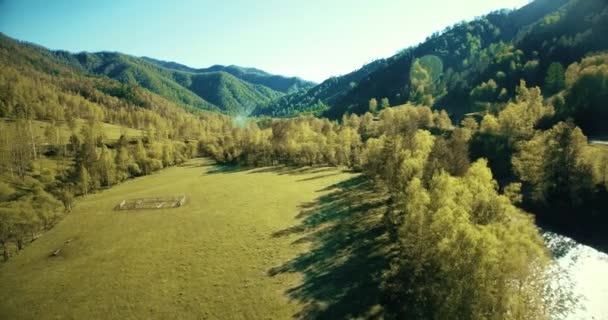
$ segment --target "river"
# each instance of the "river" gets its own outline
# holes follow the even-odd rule
[[[567,273],[572,289],[573,296],[578,299],[576,306],[564,320],[608,320],[608,254],[601,252],[590,247],[581,244],[567,237],[549,232],[544,232],[543,235],[549,248],[555,256],[560,267]]]

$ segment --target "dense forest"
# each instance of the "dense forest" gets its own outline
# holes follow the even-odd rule
[[[552,219],[585,228],[586,232],[601,235],[603,228],[593,227],[605,225],[606,191],[608,187],[608,152],[590,148],[582,131],[571,121],[559,121],[552,105],[544,104],[539,87],[529,87],[523,82],[517,88],[517,96],[498,112],[486,114],[480,122],[469,116],[455,127],[446,112],[433,111],[426,105],[407,105],[385,109],[376,114],[346,115],[338,122],[310,117],[252,122],[246,127],[230,126],[230,120],[225,118],[225,132],[201,139],[201,151],[220,162],[252,166],[284,164],[293,166],[340,165],[362,172],[389,194],[392,204],[385,214],[385,224],[393,238],[395,250],[392,266],[383,279],[386,303],[399,318],[448,318],[454,314],[473,319],[491,318],[502,319],[514,314],[523,319],[543,319],[567,306],[567,296],[554,295],[555,301],[545,296],[553,278],[551,263],[531,215],[521,209],[533,207],[552,215]],[[507,157],[512,174],[503,177],[493,175],[493,156]],[[472,156],[474,147],[479,154]]]
[[[74,54],[64,51],[52,51],[32,44],[22,43],[0,34],[0,46],[15,53],[22,51],[21,56],[26,55],[30,57],[35,56],[39,63],[56,64],[73,70],[116,80],[126,85],[139,86],[157,94],[185,109],[192,111],[201,110],[221,111],[230,114],[249,114],[256,106],[264,105],[285,94],[311,88],[314,83],[293,77],[291,78],[270,74],[257,69],[234,66],[215,66],[204,69],[195,69],[171,62],[166,62],[149,58],[140,58],[119,53],[108,52],[90,53],[85,52]]]
[[[361,114],[367,111],[368,100],[387,98],[392,105],[399,105],[410,101],[444,109],[455,118],[461,119],[463,115],[471,112],[484,111],[488,103],[503,102],[515,96],[514,89],[521,78],[529,84],[545,88],[544,92],[546,98],[561,89],[545,81],[550,66],[560,64],[564,67],[583,58],[588,52],[596,52],[608,49],[608,40],[603,36],[608,30],[608,7],[604,0],[537,0],[515,11],[504,10],[492,13],[469,22],[461,22],[429,37],[423,43],[403,50],[390,58],[375,61],[350,74],[332,78],[305,92],[297,92],[281,98],[263,108],[259,108],[255,113],[276,116],[288,116],[302,112],[314,112],[338,120],[344,112]],[[320,104],[327,105],[327,108],[319,108]]]
[[[390,269],[382,274],[383,305],[397,318],[451,319],[455,313],[464,319],[546,319],[565,313],[571,300],[566,291],[552,287],[559,275],[535,222],[557,229],[596,246],[606,249],[605,228],[608,218],[608,149],[588,143],[588,136],[602,136],[608,132],[608,54],[601,51],[607,49],[608,7],[603,0],[536,1],[519,10],[495,12],[467,23],[460,23],[391,58],[377,61],[354,72],[316,85],[299,79],[275,76],[256,69],[217,66],[206,69],[195,69],[175,63],[111,53],[77,54],[49,50],[2,36],[0,42],[0,244],[5,261],[59,221],[83,197],[126,180],[180,164],[195,156],[207,156],[222,164],[246,168],[279,165],[295,166],[339,166],[360,174],[390,199],[382,220],[393,245]],[[253,113],[261,117],[229,116]],[[108,128],[118,131],[111,137]]]

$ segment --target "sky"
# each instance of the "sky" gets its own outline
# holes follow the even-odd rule
[[[187,0],[94,0],[0,0],[0,32],[17,39],[35,43],[48,48],[79,52],[116,51],[137,56],[146,56],[168,61],[173,61],[197,68],[208,67],[215,64],[254,67],[276,74],[299,77],[318,82],[330,77],[348,73],[376,59],[389,57],[402,49],[419,43],[432,33],[463,20],[468,20],[501,8],[517,8],[527,4],[529,0],[464,0],[456,1],[434,0]]]

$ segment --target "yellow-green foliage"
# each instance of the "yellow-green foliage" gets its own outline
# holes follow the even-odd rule
[[[76,119],[74,128],[70,129],[67,123],[54,123],[47,121],[32,120],[32,127],[36,141],[41,144],[56,144],[58,140],[59,144],[66,144],[70,135],[74,133],[78,135],[86,121],[80,119]],[[125,137],[129,139],[142,138],[143,134],[142,130],[135,129],[113,124],[103,122],[98,125],[100,125],[100,129],[103,133],[103,137],[109,142],[115,141],[119,139],[121,135],[125,135]],[[15,124],[15,122],[5,118],[6,119],[0,119],[0,126],[5,126],[6,129],[10,130]]]
[[[608,145],[598,144],[594,144],[587,146],[584,155],[586,158],[587,163],[591,164],[593,172],[594,182],[597,184],[604,184],[605,188],[608,189]]]
[[[608,122],[608,108],[606,108],[606,101],[608,98],[608,54],[597,54],[582,59],[580,63],[574,63],[567,68],[565,79],[566,85],[566,89],[564,93],[564,99],[558,100],[560,103],[556,104],[557,113],[562,119],[571,118],[588,134],[600,134],[606,131],[606,122]]]
[[[496,192],[497,186],[484,160],[474,163],[463,177],[453,177],[446,174],[440,174],[434,177],[426,189],[419,178],[414,178],[405,190],[404,199],[404,221],[398,230],[400,247],[399,264],[395,264],[387,279],[387,287],[402,298],[402,312],[409,318],[451,319],[455,316],[470,319],[549,319],[549,312],[544,295],[544,286],[548,285],[544,276],[548,259],[544,244],[529,216],[512,205],[509,198]]]
[[[533,188],[532,195],[534,199],[542,202],[550,200],[561,201],[566,201],[571,205],[581,205],[587,195],[591,194],[595,183],[603,182],[599,166],[593,164],[594,160],[588,153],[586,138],[580,129],[571,123],[560,122],[549,130],[537,134],[531,139],[520,144],[519,152],[514,156],[512,161],[514,169],[522,181],[529,183]]]
[[[508,137],[511,143],[523,139],[528,139],[533,136],[536,124],[544,117],[552,116],[554,112],[553,107],[544,105],[541,92],[539,87],[527,88],[525,83],[522,79],[518,88],[517,96],[514,102],[509,103],[498,115],[498,120],[500,133]]]
[[[195,160],[181,167],[169,168],[157,174],[132,180],[77,201],[73,211],[56,226],[0,268],[0,315],[5,319],[73,318],[78,319],[128,319],[132,318],[163,319],[173,318],[184,319],[287,319],[303,309],[303,305],[285,296],[287,290],[300,285],[302,280],[299,274],[287,273],[270,277],[267,271],[288,262],[309,248],[308,244],[292,244],[298,236],[272,237],[273,233],[293,227],[301,204],[312,201],[325,193],[318,191],[354,175],[333,170],[293,172],[216,172],[222,168],[213,166],[207,161]],[[139,211],[114,211],[113,207],[124,199],[176,195],[184,193],[187,197],[186,205],[178,209]],[[57,257],[50,258],[49,254],[59,248],[63,248]]]
[[[467,145],[476,124],[469,123],[468,128],[452,128],[448,117],[427,107],[406,105],[381,111],[376,119],[369,113],[363,116],[344,116],[342,124],[309,117],[270,121],[259,127],[252,123],[246,128],[224,126],[214,139],[204,140],[201,145],[217,159],[224,162],[233,161],[250,164],[260,161],[280,162],[296,164],[340,164],[360,169],[369,177],[373,177],[389,191],[394,207],[386,210],[385,219],[387,228],[400,247],[391,271],[385,279],[385,286],[394,303],[399,304],[400,315],[415,318],[448,319],[455,314],[472,319],[496,318],[531,319],[548,318],[554,301],[543,296],[548,282],[549,260],[542,241],[531,218],[512,203],[521,201],[521,185],[516,183],[508,187],[505,194],[500,194],[486,160],[480,160],[469,168]],[[481,131],[506,136],[514,144],[531,138],[538,133],[536,125],[543,117],[552,115],[552,107],[543,105],[539,88],[528,88],[522,82],[516,100],[508,104],[497,116],[486,115],[481,125]],[[339,157],[337,150],[343,146],[348,147],[344,153],[354,157]],[[430,131],[443,132],[445,136],[434,136]],[[336,139],[345,132],[348,139]]]

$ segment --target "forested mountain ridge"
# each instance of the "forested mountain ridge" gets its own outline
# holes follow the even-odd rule
[[[366,65],[361,68],[346,75],[338,77],[331,77],[320,84],[306,91],[302,90],[285,96],[278,99],[267,105],[258,107],[253,114],[258,115],[268,115],[280,117],[291,116],[303,113],[321,113],[329,108],[328,104],[334,104],[342,98],[356,86],[357,82],[367,77],[372,73],[387,64],[385,59],[380,59]]]
[[[252,84],[256,84],[265,86],[273,90],[284,93],[292,93],[301,90],[306,90],[314,87],[316,83],[302,79],[298,77],[287,77],[279,75],[275,75],[256,68],[250,68],[233,65],[226,66],[220,65],[216,65],[206,68],[192,68],[175,62],[163,61],[147,57],[142,57],[142,59],[161,66],[165,68],[180,71],[196,73],[225,72]]]
[[[283,94],[263,85],[247,82],[221,70],[205,72],[189,72],[170,69],[148,61],[148,60],[115,53],[80,53],[75,55],[80,64],[87,72],[107,76],[125,83],[139,85],[163,96],[177,103],[196,106],[197,108],[224,112],[233,114],[240,113],[247,113],[259,104],[265,104]]]
[[[218,130],[207,125],[206,119],[231,119],[219,113],[209,112],[173,102],[140,86],[125,83],[103,76],[92,75],[75,66],[72,55],[64,52],[53,52],[35,45],[23,44],[4,36],[0,36],[0,247],[4,261],[20,250],[35,237],[54,226],[73,207],[75,196],[85,196],[98,190],[108,188],[129,178],[141,176],[181,163],[198,154],[198,138]]]
[[[248,113],[257,106],[266,104],[286,93],[312,87],[312,83],[296,78],[289,78],[270,74],[257,69],[232,66],[226,67],[216,66],[205,69],[194,69],[171,62],[163,62],[149,58],[140,58],[115,52],[79,53],[74,54],[64,51],[52,51],[36,45],[20,42],[1,34],[0,46],[9,49],[16,60],[22,59],[17,54],[27,51],[30,56],[37,55],[37,61],[47,60],[43,63],[47,65],[57,64],[81,73],[102,76],[117,80],[125,84],[141,86],[189,110],[201,109],[235,114]]]
[[[4,260],[21,276],[0,289],[0,313],[15,319],[55,315],[59,317],[96,318],[85,313],[71,315],[79,299],[60,304],[55,288],[92,304],[77,309],[127,317],[136,314],[173,314],[172,306],[187,313],[200,309],[200,300],[218,304],[221,314],[257,311],[258,318],[502,319],[564,319],[578,299],[571,294],[555,256],[565,253],[550,252],[538,226],[558,230],[608,250],[605,228],[608,221],[608,147],[588,144],[586,132],[600,132],[608,121],[608,53],[596,53],[606,40],[600,34],[607,12],[602,1],[537,1],[518,11],[494,13],[470,23],[460,24],[392,58],[378,60],[346,76],[333,78],[313,88],[278,99],[281,109],[266,108],[260,100],[283,93],[257,83],[242,81],[225,67],[214,66],[201,73],[175,63],[163,63],[113,53],[77,54],[51,50],[2,37],[0,41],[0,249]],[[130,188],[137,197],[184,190],[189,198],[211,203],[207,210],[191,202],[174,214],[125,214],[109,211],[126,198],[125,189],[110,190],[110,198],[89,195],[135,177],[146,175],[197,156],[212,157],[219,165],[199,161],[186,164],[188,175],[197,177],[185,183],[179,170],[167,170],[169,184],[152,177]],[[34,243],[40,252],[8,261],[42,233],[52,227],[76,206],[67,234],[54,232]],[[303,191],[301,182],[317,181],[308,187],[309,199],[298,201],[287,195],[275,195],[256,180],[271,172],[289,179],[268,183],[295,194]],[[220,109],[234,114],[254,109],[260,114],[300,116],[286,119],[233,117],[200,109]],[[336,178],[327,167],[347,168],[352,179],[327,187],[315,179]],[[92,274],[94,279],[112,285],[86,293],[78,279]],[[188,236],[201,233],[201,223],[209,229],[210,238],[221,239],[204,250],[195,244],[207,241]],[[295,307],[284,316],[268,316],[266,306],[283,302]],[[127,270],[123,266],[152,260],[154,272]],[[241,172],[233,182],[200,179],[209,174],[222,175]],[[234,193],[235,188],[249,190],[250,199],[271,196],[262,206]],[[116,295],[123,282],[145,293]],[[249,306],[240,299],[223,299],[234,290],[252,298]],[[165,245],[168,234],[177,249],[186,245],[195,249],[191,255]],[[218,263],[201,270],[191,256]],[[149,286],[165,270],[170,270],[158,290]],[[287,262],[277,255],[275,245],[289,247]],[[458,120],[440,108],[449,108],[452,113],[478,111]],[[251,222],[240,219],[237,207],[243,207],[243,214],[259,213]],[[227,277],[211,281],[203,276],[218,270]],[[36,288],[47,290],[51,298],[37,301]],[[165,218],[190,229],[168,229]],[[161,250],[149,250],[151,237],[158,238]],[[113,233],[102,222],[111,220],[121,232]],[[220,233],[227,237],[251,235],[223,244]],[[183,100],[192,97],[209,105],[198,106]],[[203,279],[209,287],[188,283],[188,279]],[[117,271],[128,276],[126,282],[113,279]],[[301,113],[326,114],[336,119],[300,115]],[[284,291],[264,286],[265,281],[277,283]],[[563,28],[586,15],[576,28]],[[102,210],[95,211],[84,198],[94,201]],[[319,176],[301,176],[303,171],[313,171]],[[72,265],[83,273],[66,273]],[[413,102],[391,108],[402,99]],[[259,228],[255,223],[269,224],[273,229]],[[252,255],[261,260],[259,265],[250,263]],[[242,73],[261,74],[258,70],[246,69]],[[119,238],[121,246],[106,246]],[[70,279],[58,283],[56,274]],[[54,314],[47,306],[61,306]],[[41,274],[52,281],[38,282]],[[70,227],[88,225],[88,231]],[[20,316],[23,309],[34,316]],[[302,254],[290,250],[301,246]],[[220,190],[218,197],[207,190]],[[205,309],[202,318],[211,317]]]
[[[557,63],[566,66],[583,58],[586,54],[608,49],[608,39],[604,36],[608,31],[608,8],[606,2],[601,0],[561,0],[555,1],[537,0],[515,11],[497,11],[472,21],[459,23],[427,38],[423,43],[404,50],[389,58],[377,61],[361,69],[371,69],[369,73],[362,74],[358,71],[344,76],[330,79],[304,93],[301,92],[283,97],[257,112],[276,116],[285,116],[318,109],[318,104],[325,104],[328,109],[321,114],[333,118],[338,118],[346,112],[361,114],[367,110],[370,99],[388,98],[391,105],[398,105],[409,101],[433,106],[438,109],[445,109],[456,118],[473,111],[482,111],[487,103],[505,101],[515,95],[514,90],[521,78],[529,84],[543,87],[550,64]],[[488,96],[479,96],[489,83],[493,84]],[[545,95],[554,93],[546,90]]]

